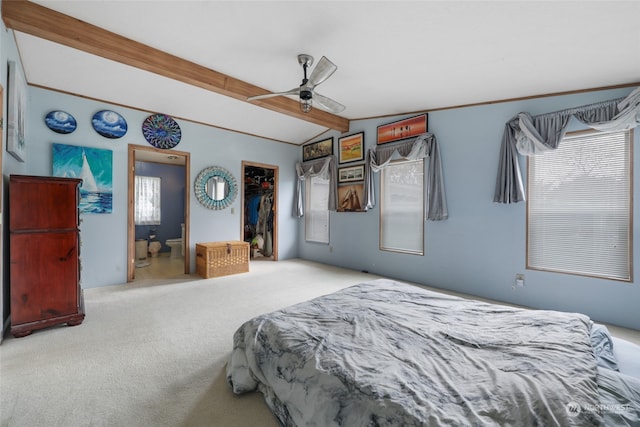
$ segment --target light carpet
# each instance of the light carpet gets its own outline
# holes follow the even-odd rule
[[[22,338],[6,337],[0,348],[0,422],[2,427],[140,426],[278,426],[259,392],[236,397],[226,384],[225,365],[232,348],[232,334],[241,324],[252,317],[368,280],[377,276],[300,260],[250,262],[250,272],[217,278],[191,280],[186,282],[164,281],[159,284],[127,284],[85,290],[86,318],[82,325],[71,327],[64,325],[41,330]]]
[[[145,426],[211,426],[238,427],[279,425],[258,392],[236,397],[226,384],[225,367],[232,348],[232,336],[237,328],[252,317],[333,292],[351,285],[375,279],[379,276],[296,259],[274,262],[252,260],[249,273],[206,279],[185,275],[186,281],[173,280],[147,281],[85,290],[86,318],[82,325],[70,327],[64,325],[37,331],[27,337],[16,339],[9,335],[0,346],[0,427]],[[640,343],[640,332],[609,326],[613,334]]]

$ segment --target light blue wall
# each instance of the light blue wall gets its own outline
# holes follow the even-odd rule
[[[630,88],[439,111],[429,113],[429,129],[437,136],[441,149],[450,216],[446,222],[427,222],[425,237],[425,257],[378,251],[379,212],[377,207],[366,213],[331,213],[330,246],[304,243],[304,222],[291,217],[294,182],[293,164],[301,157],[300,148],[179,120],[184,139],[175,149],[191,152],[191,184],[200,170],[211,165],[224,166],[239,179],[242,160],[279,165],[279,259],[300,257],[340,266],[373,272],[433,286],[539,308],[584,312],[597,320],[640,329],[640,290],[636,282],[628,283],[525,270],[525,204],[499,205],[492,202],[498,154],[504,123],[519,111],[529,111],[534,115],[627,95]],[[126,243],[127,144],[147,145],[139,129],[148,113],[31,87],[27,123],[27,163],[20,163],[3,150],[4,201],[9,174],[51,174],[51,142],[111,149],[114,155],[114,190],[113,213],[105,215],[82,215],[82,283],[85,288],[126,282]],[[191,188],[191,271],[195,270],[195,242],[240,238],[240,199],[232,205],[236,212],[207,210],[198,203]],[[129,132],[120,140],[107,140],[93,131],[89,121],[94,112],[106,108],[116,110],[128,120]],[[43,116],[53,109],[66,110],[78,120],[78,130],[70,135],[57,135],[44,126]],[[0,74],[5,90],[3,118],[6,124],[7,60],[20,61],[12,35],[1,22]],[[365,131],[366,147],[375,146],[376,126],[395,120],[395,119],[353,121],[350,132]],[[7,319],[8,292],[5,255],[3,291],[0,295],[4,309],[2,319]],[[512,290],[515,273],[526,273],[526,287]],[[635,250],[634,265],[639,266],[640,251]],[[640,153],[635,150],[634,165],[640,165]],[[633,186],[639,189],[638,176],[636,172]],[[634,246],[638,244],[637,232],[634,228]],[[640,212],[636,197],[633,211]],[[4,233],[5,250],[7,233],[6,227]]]
[[[379,211],[378,206],[366,213],[330,213],[330,246],[304,242],[304,224],[300,224],[300,257],[384,275],[446,289],[538,308],[583,312],[597,320],[640,329],[640,289],[636,281],[628,283],[529,270],[525,269],[526,215],[524,202],[508,206],[492,202],[501,140],[505,123],[518,112],[527,111],[535,115],[624,96],[633,89],[621,89],[438,111],[429,114],[429,130],[435,134],[441,148],[445,184],[450,216],[447,221],[426,223],[424,257],[380,251],[378,247]],[[396,118],[356,121],[351,124],[350,132],[364,131],[366,148],[375,146],[376,126],[397,120]],[[512,289],[516,273],[525,273],[525,288]],[[640,167],[640,150],[635,150],[634,161],[636,168]],[[640,267],[640,250],[634,252],[634,264]],[[634,187],[639,188],[639,174],[635,173]],[[638,246],[638,233],[634,229],[634,245]],[[637,196],[633,211],[640,213]],[[379,178],[376,176],[376,194],[379,195]],[[640,130],[635,129],[635,141],[640,137]],[[522,170],[526,173],[525,162],[521,162]]]
[[[19,173],[38,175],[51,175],[52,142],[93,147],[113,150],[113,214],[82,214],[81,235],[82,286],[86,288],[116,284],[126,282],[127,216],[127,144],[149,146],[142,134],[141,127],[144,120],[150,113],[108,104],[30,86],[30,98],[27,125],[27,164],[21,165]],[[297,147],[176,119],[182,130],[182,140],[174,149],[191,153],[191,185],[202,169],[215,165],[225,167],[239,180],[242,160],[271,164],[279,167],[279,237],[278,246],[280,259],[297,257],[297,220],[291,216],[294,179],[294,164],[300,153]],[[201,206],[190,188],[190,231],[191,271],[195,273],[195,243],[202,242],[241,239],[240,226],[240,197],[226,210],[214,211]],[[128,122],[128,132],[121,139],[107,139],[96,133],[91,126],[91,116],[100,109],[111,109],[121,114]],[[74,115],[78,124],[77,131],[66,135],[56,134],[46,127],[43,118],[50,110],[62,110]],[[14,173],[17,165],[5,162],[4,174]]]

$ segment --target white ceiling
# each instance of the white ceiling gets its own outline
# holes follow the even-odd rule
[[[33,2],[201,65],[277,93],[299,86],[303,72],[296,59],[299,53],[312,54],[317,62],[324,54],[338,66],[336,73],[315,90],[347,106],[341,117],[356,119],[401,114],[490,101],[640,82],[640,1],[230,1],[161,1],[99,0],[67,1],[40,0]],[[35,37],[18,31],[15,36],[28,83],[109,102],[295,144],[302,144],[329,130],[324,127]]]

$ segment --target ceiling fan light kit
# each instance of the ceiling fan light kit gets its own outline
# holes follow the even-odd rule
[[[311,99],[307,99],[307,100],[300,98],[300,108],[303,113],[309,113],[312,109],[312,103]]]
[[[324,96],[314,91],[315,87],[325,81],[337,70],[337,66],[323,56],[309,76],[307,78],[307,70],[313,63],[314,59],[311,55],[305,54],[298,54],[298,63],[302,66],[304,75],[302,82],[299,87],[287,91],[249,97],[248,101],[263,99],[277,96],[294,95],[298,96],[300,104],[300,109],[303,113],[307,113],[311,112],[314,99],[316,105],[332,113],[341,113],[345,108],[345,106],[332,99]]]

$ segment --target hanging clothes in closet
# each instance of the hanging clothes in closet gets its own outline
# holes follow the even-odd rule
[[[260,199],[260,205],[258,213],[257,233],[262,235],[264,240],[264,245],[262,250],[262,254],[267,257],[272,256],[272,249],[273,213],[273,192],[269,192],[262,195]]]
[[[249,241],[253,245],[257,246],[263,256],[268,257],[273,255],[273,193],[272,189],[255,194],[247,198],[245,217],[245,241]]]
[[[263,256],[268,258],[274,256],[275,238],[274,233],[275,223],[274,212],[276,208],[274,199],[275,183],[274,170],[257,166],[247,166],[244,170],[244,192],[245,196],[244,209],[244,240],[250,243],[252,248],[251,256]]]
[[[252,194],[248,199],[246,206],[245,218],[245,222],[249,227],[249,235],[245,237],[253,238],[254,237],[258,221],[261,196],[260,194]]]

